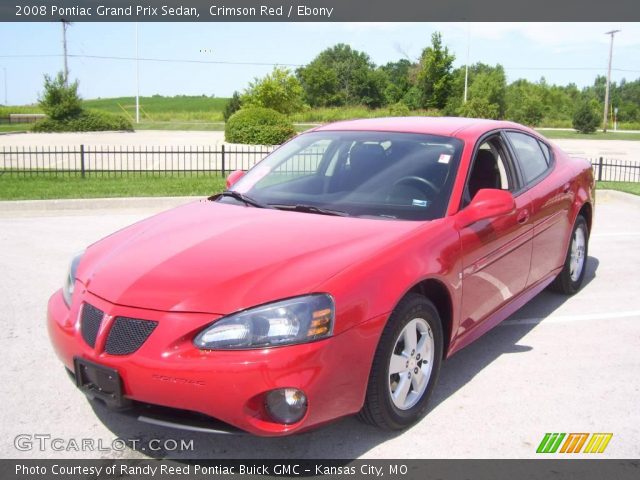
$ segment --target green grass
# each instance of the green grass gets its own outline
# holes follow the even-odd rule
[[[18,123],[10,124],[0,123],[0,133],[7,132],[25,132],[30,131],[33,124],[29,123]]]
[[[542,135],[550,139],[573,139],[608,140],[640,140],[640,133],[636,133],[614,132],[610,131],[605,133],[599,131],[592,134],[580,134],[575,131],[559,130],[547,130],[542,128],[538,128],[537,131]]]
[[[293,122],[300,123],[323,123],[344,120],[364,118],[375,118],[393,116],[389,108],[370,109],[364,106],[347,106],[343,107],[324,107],[309,109],[299,113],[293,113],[290,117]],[[416,110],[408,113],[409,116],[441,116],[441,113],[436,110]]]
[[[616,190],[636,195],[640,195],[640,183],[626,182],[606,182],[602,181],[597,183],[597,188],[600,189]]]
[[[224,189],[224,178],[214,175],[187,176],[156,175],[129,175],[121,176],[113,174],[108,177],[92,176],[82,179],[78,173],[67,176],[44,175],[24,176],[8,175],[0,175],[0,200],[55,199],[159,196],[189,196],[193,195],[202,196],[211,195]]]
[[[90,175],[83,180],[77,172],[70,175],[60,176],[42,174],[30,176],[0,174],[0,200],[55,199],[124,197],[159,196],[206,196],[222,191],[224,187],[224,178],[217,175],[172,175],[167,174],[157,175],[122,175],[112,174],[108,176]],[[618,190],[640,196],[640,183],[622,182],[598,182],[597,189]]]
[[[137,130],[224,130],[222,112],[229,98],[213,98],[205,96],[191,96],[181,95],[170,97],[156,95],[140,97],[140,106],[141,124],[133,126]],[[291,120],[296,123],[322,123],[359,118],[374,118],[393,115],[390,107],[371,109],[364,106],[347,106],[347,107],[313,108],[291,115]],[[83,100],[85,108],[124,115],[133,122],[135,118],[135,97],[119,97]],[[541,133],[552,139],[607,139],[640,140],[640,134],[629,134],[620,132],[598,133],[587,135],[578,134],[574,131],[546,130],[540,126]],[[0,117],[6,117],[10,113],[42,113],[38,105],[25,105],[23,106],[0,106]],[[547,118],[542,121],[547,128],[556,127],[571,127],[571,121],[567,119],[555,119]],[[414,116],[441,116],[439,110],[415,110],[408,114]],[[0,132],[13,131],[15,127],[20,131],[30,127],[29,123],[19,127],[0,126]],[[640,123],[620,123],[620,129],[640,129]],[[310,127],[295,127],[299,130],[304,130]]]
[[[227,98],[214,98],[203,96],[177,96],[171,97],[154,96],[150,97],[140,97],[140,112],[141,120],[145,122],[216,122],[223,121],[222,112],[228,100]],[[119,97],[115,98],[84,100],[83,104],[87,108],[126,115],[130,120],[135,121],[135,97]]]
[[[11,114],[24,114],[39,113],[43,113],[38,105],[23,105],[21,106],[0,106],[0,117],[7,117]]]

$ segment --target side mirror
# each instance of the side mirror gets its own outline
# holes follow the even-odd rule
[[[459,212],[456,216],[456,221],[459,228],[466,227],[478,221],[497,216],[509,214],[515,211],[515,201],[512,194],[508,191],[496,189],[481,189],[476,194],[469,205]]]
[[[245,172],[242,170],[235,170],[227,176],[226,181],[226,188],[228,189],[239,180],[244,176]]]

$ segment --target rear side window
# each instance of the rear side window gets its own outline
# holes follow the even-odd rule
[[[544,155],[548,165],[549,164],[551,163],[551,155],[549,147],[544,143],[539,141],[538,142],[542,150]]]
[[[542,175],[548,169],[549,163],[548,157],[542,150],[538,140],[528,135],[518,132],[508,131],[506,134],[512,144],[526,184],[530,183]]]

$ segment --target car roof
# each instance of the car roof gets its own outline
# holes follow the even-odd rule
[[[528,128],[513,122],[472,118],[454,117],[419,117],[391,117],[342,121],[328,124],[316,128],[312,131],[380,131],[393,132],[416,133],[458,137],[477,136],[489,131],[502,128],[516,128],[521,130],[530,131]]]

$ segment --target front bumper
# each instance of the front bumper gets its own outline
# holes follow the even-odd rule
[[[48,331],[56,353],[69,370],[74,370],[74,357],[79,357],[117,370],[122,379],[123,396],[134,401],[201,413],[257,435],[276,436],[302,431],[359,411],[363,403],[371,363],[386,316],[375,318],[325,340],[292,346],[239,351],[205,351],[194,348],[192,338],[214,319],[211,314],[162,312],[115,305],[78,288],[71,309],[64,302],[61,291],[54,293],[48,304]],[[89,346],[81,336],[78,315],[82,302],[87,302],[111,316],[121,316],[158,321],[158,326],[139,350],[129,355],[109,355],[99,347],[108,327],[100,329],[95,348]],[[299,422],[289,425],[278,424],[269,418],[264,407],[264,395],[271,389],[293,387],[304,390],[308,400],[308,411]]]

